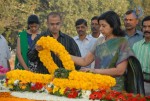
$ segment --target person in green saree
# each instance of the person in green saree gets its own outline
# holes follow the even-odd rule
[[[80,70],[85,72],[89,71],[94,73],[106,75],[111,75],[109,76],[115,77],[116,81],[116,86],[112,88],[113,90],[122,91],[126,91],[131,93],[135,93],[135,94],[139,93],[144,95],[145,93],[144,94],[143,78],[141,69],[140,65],[138,61],[134,56],[134,54],[130,48],[128,43],[126,39],[122,36],[124,36],[124,32],[121,29],[121,25],[119,17],[114,11],[107,11],[100,16],[98,20],[100,27],[101,34],[102,32],[104,36],[103,38],[99,38],[95,44],[91,49],[90,51],[86,56],[82,58],[80,57],[72,56],[72,58],[75,63],[76,64],[82,66],[86,66],[88,65],[95,60],[95,65],[94,69],[90,68],[81,68]]]
[[[27,22],[28,26],[28,30],[23,30],[23,31],[19,33],[17,41],[16,55],[15,64],[15,69],[30,70],[32,69],[28,67],[30,66],[32,67],[34,67],[30,65],[35,65],[36,67],[36,63],[30,63],[27,57],[27,53],[29,48],[31,48],[32,43],[36,36],[40,33],[39,31],[39,27],[40,23],[39,19],[37,15],[30,15],[28,18]]]

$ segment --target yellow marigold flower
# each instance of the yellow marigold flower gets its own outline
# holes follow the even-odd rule
[[[53,94],[54,93],[60,89],[56,86],[54,86],[53,90]]]
[[[11,89],[13,89],[13,85],[9,85],[7,86]]]
[[[48,83],[52,81],[52,77],[54,76],[48,74],[44,74],[34,73],[29,71],[23,70],[13,70],[8,72],[7,71],[6,77],[7,75],[8,83],[9,84],[14,84],[15,79],[16,80],[20,80],[22,84],[24,83],[25,84],[29,82],[36,83],[34,82]],[[16,76],[17,75],[19,76]]]
[[[70,72],[69,77],[69,79],[62,79],[56,78],[53,80],[53,84],[58,87],[60,88],[64,87],[64,88],[68,87],[70,88],[74,88],[86,90],[90,90],[92,89],[96,90],[100,88],[103,89],[107,89],[111,87],[115,86],[116,83],[115,79],[109,76],[97,74],[88,73],[75,71],[71,71],[73,72]]]
[[[46,87],[46,90],[50,93],[54,92],[53,91],[53,89],[49,87]]]
[[[59,57],[62,62],[63,66],[67,69],[70,70],[75,70],[74,62],[72,60],[69,54],[66,50],[64,46],[55,39],[52,37],[46,36],[48,37],[41,37],[40,40],[37,41],[37,44],[42,46],[44,50],[40,51],[38,55],[40,57],[40,61],[42,61],[44,66],[48,69],[49,73],[53,74],[54,72],[58,67],[54,62],[50,54],[50,51],[53,51],[56,55],[57,53]]]
[[[14,84],[14,80],[12,79],[11,78],[8,82],[8,85]]]
[[[26,85],[22,85],[19,87],[23,90],[26,89]]]
[[[29,83],[25,81],[21,81],[20,84],[24,84],[22,85]]]
[[[64,92],[66,88],[63,87],[62,89],[61,87],[59,91],[61,95],[64,95]]]
[[[5,83],[2,84],[6,87],[7,87],[7,84]]]

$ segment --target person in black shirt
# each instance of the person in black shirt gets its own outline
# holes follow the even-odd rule
[[[35,39],[32,45],[32,47],[28,52],[28,57],[31,62],[38,61],[38,63],[37,67],[33,67],[35,68],[30,70],[34,70],[33,72],[41,73],[45,74],[49,74],[48,70],[46,68],[40,60],[38,56],[38,51],[36,50],[41,50],[42,48],[41,46],[37,46],[36,43],[42,36],[49,36],[54,38],[58,40],[57,41],[61,43],[69,53],[69,54],[73,55],[78,56],[80,57],[81,55],[78,47],[75,41],[69,36],[61,32],[60,30],[62,23],[62,19],[59,13],[55,12],[52,12],[48,15],[47,20],[47,24],[48,28],[47,31],[46,31],[42,33],[38,36]],[[60,68],[64,68],[61,61],[54,53],[55,52],[51,52],[51,55],[54,61],[57,65]],[[75,66],[76,70],[79,70],[80,68],[80,66]],[[33,68],[32,66],[29,68]]]

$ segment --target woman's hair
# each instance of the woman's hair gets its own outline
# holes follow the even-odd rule
[[[28,26],[30,24],[37,23],[35,24],[40,24],[40,22],[38,16],[34,15],[30,15],[28,18],[27,22]]]
[[[124,32],[121,28],[121,24],[119,16],[117,15],[118,14],[113,11],[108,11],[106,12],[101,15],[100,16],[98,19],[98,23],[100,20],[104,20],[111,26],[109,27],[113,28],[113,33],[111,34],[114,34],[116,36],[123,36],[126,34]]]

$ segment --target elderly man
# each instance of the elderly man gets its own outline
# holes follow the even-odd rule
[[[135,11],[134,10],[130,10],[126,12],[124,18],[124,23],[125,27],[126,37],[127,38],[130,45],[132,47],[134,43],[142,39],[143,39],[143,33],[140,31],[136,29],[136,27],[138,23],[138,18]]]

